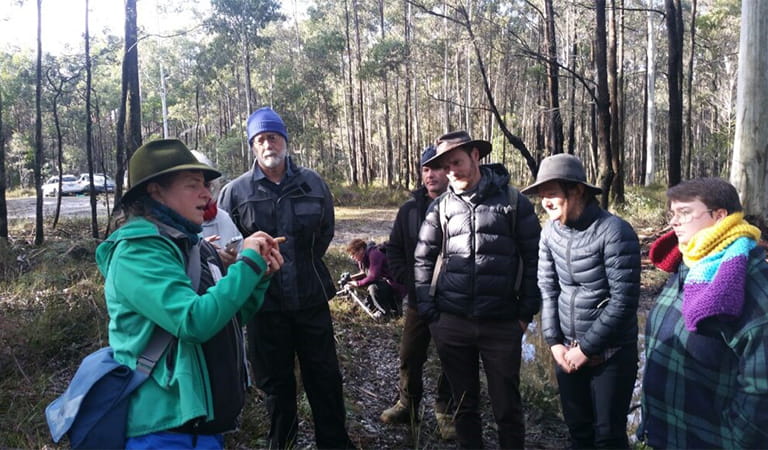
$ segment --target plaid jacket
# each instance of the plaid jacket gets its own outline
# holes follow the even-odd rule
[[[646,365],[643,380],[643,423],[639,432],[640,438],[653,448],[764,448],[768,443],[768,264],[765,260],[765,252],[758,246],[751,252],[745,291],[745,302],[741,317],[736,322],[726,322],[713,318],[702,321],[697,333],[687,331],[682,315],[682,288],[689,269],[681,264],[679,272],[671,277],[648,316],[646,328]]]

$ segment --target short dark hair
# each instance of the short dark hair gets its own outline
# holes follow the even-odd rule
[[[700,178],[684,181],[668,189],[666,194],[668,201],[668,205],[673,201],[681,201],[685,202],[699,200],[703,203],[710,209],[726,209],[729,215],[743,210],[738,193],[733,185],[720,178],[712,177],[707,178]]]

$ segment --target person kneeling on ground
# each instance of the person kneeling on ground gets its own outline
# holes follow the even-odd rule
[[[386,256],[376,245],[370,245],[361,239],[356,238],[349,242],[346,250],[350,257],[357,262],[360,272],[352,276],[351,286],[368,289],[368,297],[369,307],[377,316],[384,315],[399,316],[402,312],[401,301],[406,292],[406,288],[395,280],[390,272]]]

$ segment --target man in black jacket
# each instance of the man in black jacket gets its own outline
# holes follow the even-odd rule
[[[405,319],[400,349],[399,398],[395,405],[385,410],[381,415],[381,420],[385,423],[415,423],[418,417],[420,403],[423,393],[423,367],[428,355],[428,348],[431,338],[428,323],[419,317],[416,307],[416,296],[413,276],[414,260],[414,252],[418,238],[418,233],[427,209],[431,202],[445,191],[448,184],[448,180],[442,167],[430,167],[424,164],[436,155],[435,147],[431,145],[424,149],[421,158],[421,170],[422,186],[412,192],[412,197],[401,206],[390,234],[387,249],[390,270],[397,281],[408,288],[408,293],[405,299],[404,311]],[[441,436],[445,439],[454,438],[455,432],[449,410],[451,399],[450,386],[442,371],[437,379],[437,391],[435,403],[435,412]]]
[[[345,427],[345,412],[341,375],[336,354],[334,335],[328,301],[335,293],[333,281],[322,259],[334,235],[334,212],[331,194],[326,184],[315,171],[295,165],[287,153],[288,135],[282,117],[266,106],[254,112],[247,120],[248,141],[256,158],[253,168],[224,187],[218,201],[219,207],[227,211],[244,237],[262,229],[274,237],[287,237],[280,249],[286,261],[282,268],[272,279],[261,309],[247,325],[249,354],[256,384],[266,395],[266,406],[272,420],[268,438],[268,448],[285,448],[295,446],[298,425],[296,397],[295,358],[299,360],[304,388],[313,413],[317,448],[353,448]]]
[[[441,136],[437,141],[436,155],[425,164],[445,168],[450,184],[449,190],[432,203],[422,224],[416,249],[414,274],[419,314],[428,321],[444,369],[458,405],[456,416],[457,439],[462,448],[483,448],[482,433],[479,412],[479,357],[483,362],[501,448],[525,448],[525,427],[519,388],[522,334],[540,307],[541,301],[536,279],[540,225],[530,201],[509,186],[509,172],[500,164],[480,165],[479,160],[491,152],[491,143],[473,139],[463,130]],[[520,286],[515,285],[519,270],[522,276]]]

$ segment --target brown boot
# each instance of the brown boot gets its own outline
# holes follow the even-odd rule
[[[391,424],[410,424],[414,420],[419,421],[415,413],[415,409],[405,405],[400,401],[398,400],[395,405],[383,411],[379,419],[384,423]]]

